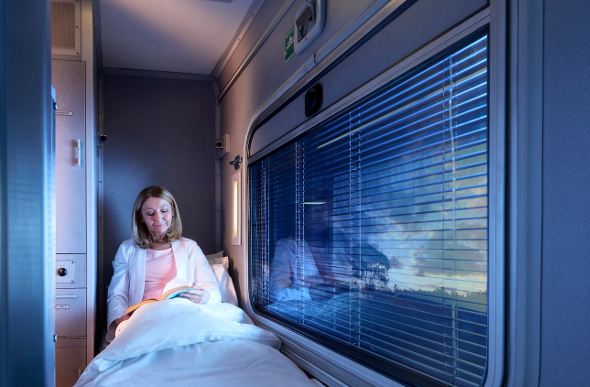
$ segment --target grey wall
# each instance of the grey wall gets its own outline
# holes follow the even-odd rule
[[[590,189],[590,75],[588,71],[590,60],[588,19],[590,15],[590,3],[573,0],[545,0],[544,75],[543,187],[543,220],[541,368],[541,386],[569,386],[587,384],[590,379],[590,328],[590,309],[587,304],[590,297],[590,202],[588,193]]]
[[[215,101],[211,82],[198,80],[111,74],[102,74],[102,97],[103,131],[108,137],[99,152],[100,163],[103,167],[103,196],[101,204],[104,217],[99,232],[104,243],[103,259],[98,265],[97,331],[100,336],[106,320],[106,293],[112,274],[112,262],[119,245],[123,240],[131,238],[131,217],[133,204],[138,193],[148,185],[161,185],[170,191],[177,201],[183,225],[183,236],[196,240],[206,255],[215,251]]]

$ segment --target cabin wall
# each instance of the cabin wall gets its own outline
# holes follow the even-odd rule
[[[249,85],[253,90],[255,96],[268,97],[294,73],[299,69],[312,54],[314,49],[319,48],[335,35],[349,22],[374,2],[373,0],[345,1],[327,1],[326,22],[323,32],[319,35],[312,45],[299,55],[293,55],[288,61],[284,61],[284,46],[285,36],[294,23],[295,14],[297,10],[304,2],[300,0],[295,0],[285,15],[279,22],[258,53],[248,67],[252,78],[255,82]],[[265,1],[257,16],[232,57],[219,76],[218,80],[221,90],[225,87],[246,56],[271,23],[284,4],[290,1]],[[275,66],[269,66],[271,62]]]
[[[160,185],[171,191],[177,202],[183,226],[183,236],[195,240],[206,255],[215,251],[215,228],[213,224],[215,217],[215,107],[212,83],[204,80],[182,79],[160,76],[141,76],[109,73],[107,69],[101,76],[101,109],[103,121],[101,132],[107,135],[107,141],[101,144],[99,155],[101,166],[101,208],[102,222],[99,226],[102,237],[102,252],[98,266],[97,333],[100,339],[106,324],[106,302],[108,286],[112,276],[112,263],[121,241],[131,238],[131,216],[135,198],[142,189],[151,185]]]
[[[273,94],[278,89],[320,48],[352,20],[375,2],[361,2],[328,0],[324,32],[299,55],[294,54],[288,61],[284,61],[284,38],[295,18],[296,11],[304,2],[300,0],[295,2],[264,44],[221,101],[221,134],[231,134],[232,146],[230,158],[224,158],[221,165],[222,177],[222,245],[232,262],[232,277],[238,279],[237,292],[243,292],[239,285],[247,283],[247,266],[248,254],[245,243],[248,236],[246,219],[242,219],[242,246],[231,245],[231,184],[234,168],[227,162],[238,154],[245,158],[245,142],[251,125]],[[320,79],[324,86],[324,98],[323,109],[329,106],[443,33],[487,5],[485,0],[468,1],[454,0],[435,1],[422,0],[416,2],[338,65],[329,73]],[[304,94],[301,94],[261,128],[265,142],[278,137],[306,121],[304,110]],[[276,14],[265,9],[266,7],[281,8],[266,1],[253,25],[269,25]],[[219,78],[220,89],[224,90],[224,82],[231,77],[224,73],[236,67],[227,66]],[[245,35],[244,41],[250,44],[256,40],[249,34],[262,33],[260,28],[255,27]],[[236,51],[235,55],[247,56],[246,50]],[[245,178],[242,192],[247,193]],[[247,174],[247,169],[243,167],[243,174]],[[243,198],[245,206],[247,198]]]
[[[588,127],[590,120],[590,77],[587,70],[590,59],[590,52],[586,49],[590,40],[590,31],[587,26],[590,4],[573,0],[545,0],[544,64],[543,186],[542,296],[541,313],[541,366],[540,381],[542,386],[575,385],[586,383],[590,377],[590,364],[588,357],[590,342],[590,331],[587,326],[590,319],[590,310],[587,305],[590,288],[589,284],[590,272],[590,238],[588,238],[590,206],[588,195],[590,188],[589,152],[590,134]]]
[[[590,14],[590,5],[572,0],[544,0],[543,83],[543,126],[536,129],[543,142],[542,177],[542,236],[533,237],[532,243],[541,243],[541,256],[535,264],[541,266],[540,335],[540,386],[578,385],[590,377],[587,349],[590,345],[590,335],[585,325],[590,319],[590,310],[584,305],[589,293],[590,262],[587,258],[590,241],[585,234],[589,227],[587,194],[589,187],[587,150],[590,137],[586,126],[590,122],[587,65],[590,60],[589,50],[583,50],[590,38],[585,17]],[[486,5],[486,1],[434,1],[419,0],[320,80],[324,85],[324,108],[333,103]],[[347,12],[350,7],[357,12],[368,4],[328,1],[326,27],[320,38],[299,56],[295,55],[285,63],[281,42],[301,1],[296,1],[258,53],[221,100],[221,131],[232,135],[231,159],[238,154],[246,157],[245,143],[250,126],[275,91],[328,39],[356,14]],[[222,177],[223,247],[232,260],[232,276],[245,286],[248,280],[247,219],[242,220],[242,246],[232,246],[231,241],[231,182],[234,170],[224,158],[221,165]],[[303,95],[299,95],[259,129],[265,143],[274,140],[306,120],[303,108]],[[253,45],[256,40],[252,35],[261,34],[263,29],[258,26],[270,23],[280,6],[267,1],[245,37],[244,44]],[[221,90],[232,76],[240,55],[244,58],[249,50],[238,50],[219,78]],[[242,194],[247,194],[245,177]],[[244,298],[248,292],[238,288]]]

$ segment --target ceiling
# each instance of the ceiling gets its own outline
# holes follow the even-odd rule
[[[99,0],[99,11],[97,48],[102,68],[128,69],[206,75],[213,75],[219,62],[224,60],[230,51],[235,40],[247,24],[257,3],[259,8],[262,1],[256,0]]]

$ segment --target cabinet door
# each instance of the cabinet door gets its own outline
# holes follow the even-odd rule
[[[56,90],[57,109],[56,118],[56,253],[86,253],[86,205],[85,148],[85,62],[60,60],[52,60],[52,83]]]
[[[56,387],[72,387],[77,381],[87,365],[86,360],[86,352],[85,341],[80,339],[70,339],[68,340],[59,340],[56,344]]]
[[[83,338],[87,337],[86,302],[86,289],[56,289],[55,302],[55,333],[59,340],[63,338]]]

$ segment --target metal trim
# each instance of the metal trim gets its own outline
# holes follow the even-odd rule
[[[212,73],[213,77],[217,79],[223,71],[231,59],[235,51],[241,42],[244,36],[260,10],[264,4],[264,0],[254,0],[246,15],[249,15],[247,19],[244,20],[238,29],[238,31],[232,40],[233,44],[226,51],[221,57],[225,59],[219,61],[215,67]],[[216,95],[216,99],[218,99],[220,95]]]
[[[86,280],[85,284],[86,294],[86,303],[85,310],[87,339],[86,344],[86,363],[88,364],[94,357],[96,329],[95,321],[96,311],[96,284],[97,262],[97,235],[98,231],[97,224],[97,202],[98,192],[96,167],[97,163],[96,142],[97,144],[96,129],[97,118],[95,102],[96,80],[97,72],[94,41],[93,16],[93,5],[91,0],[80,0],[81,6],[81,58],[85,65],[85,144],[82,150],[83,154],[86,180],[85,184],[86,194]]]
[[[215,159],[215,241],[216,251],[220,251],[222,244],[221,215],[221,159],[217,157]],[[221,137],[221,106],[218,98],[219,94],[219,86],[216,80],[212,80],[212,85],[215,98],[215,138],[218,139]]]
[[[211,82],[215,79],[212,76],[195,74],[170,72],[147,70],[132,69],[116,68],[101,68],[100,71],[101,74],[117,75],[151,77],[166,78],[183,79]]]
[[[486,372],[484,379],[484,386],[499,386],[503,384],[504,380],[506,336],[505,324],[506,318],[505,298],[507,257],[506,252],[506,184],[507,166],[506,141],[506,114],[507,98],[505,85],[507,76],[506,61],[506,42],[507,32],[505,2],[501,0],[493,1],[490,7],[489,53],[489,66],[491,70],[489,76],[489,164],[488,201],[496,205],[489,204],[488,226],[488,356]]]
[[[507,210],[508,214],[507,251],[509,263],[507,285],[509,309],[507,322],[506,375],[506,384],[510,386],[538,385],[540,379],[541,343],[541,315],[542,209],[543,135],[543,57],[544,3],[532,0],[509,1],[510,46],[508,50],[510,79],[507,85],[509,96],[508,112],[509,172],[506,182],[508,187]]]

